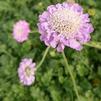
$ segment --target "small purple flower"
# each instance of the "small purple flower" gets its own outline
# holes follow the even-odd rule
[[[89,15],[83,13],[83,9],[79,4],[75,3],[71,4],[72,3],[65,3],[61,4],[51,5],[47,8],[47,10],[42,13],[39,17],[39,21],[38,25],[39,31],[41,34],[40,39],[48,46],[50,46],[57,49],[58,52],[62,52],[64,50],[65,46],[71,47],[72,48],[78,50],[78,51],[82,49],[82,44],[83,44],[89,41],[91,37],[90,38],[90,33],[92,33],[94,29],[91,23],[90,22]]]
[[[28,22],[25,21],[25,20],[21,20],[19,21],[14,25],[13,30],[13,36],[16,41],[21,43],[29,38],[28,37],[28,36],[30,32],[30,30]]]
[[[35,73],[36,69],[35,66],[36,64],[32,62],[32,59],[29,59],[25,58],[24,60],[23,58],[20,64],[18,70],[18,74],[20,81],[23,85],[31,85],[35,80]]]

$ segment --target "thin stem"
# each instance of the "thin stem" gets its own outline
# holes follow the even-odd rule
[[[66,67],[66,69],[69,73],[71,77],[73,83],[74,89],[78,99],[78,101],[80,101],[79,93],[78,92],[75,79],[74,78],[71,68],[69,68],[69,64],[68,63],[64,52],[62,52],[62,53]]]
[[[75,0],[65,0],[69,3],[75,3]]]
[[[30,32],[31,33],[38,33],[40,32],[36,29],[35,29]]]
[[[40,68],[40,67],[43,63],[49,50],[50,49],[50,45],[49,47],[47,47],[42,58],[40,62],[36,67],[37,69]]]
[[[101,42],[90,42],[83,45],[85,45],[91,47],[98,48],[96,49],[101,49]]]

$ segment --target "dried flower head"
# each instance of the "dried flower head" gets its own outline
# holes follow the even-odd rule
[[[18,70],[18,75],[20,79],[20,82],[24,85],[31,85],[35,80],[35,72],[36,68],[35,67],[35,63],[32,62],[32,59],[29,59],[25,58],[24,60],[23,58],[20,64]]]
[[[18,42],[22,42],[28,39],[28,36],[30,32],[29,24],[24,20],[21,20],[17,22],[14,26],[13,31],[13,35],[14,39]]]
[[[50,46],[57,49],[57,51],[62,52],[64,50],[65,46],[67,46],[77,50],[81,50],[82,49],[82,45],[90,40],[90,33],[94,30],[91,23],[90,22],[89,15],[87,14],[83,14],[83,9],[79,4],[75,3],[64,3],[62,4],[58,4],[49,6],[47,9],[47,11],[44,11],[39,17],[39,21],[38,25],[39,31],[41,34],[40,39],[48,46]]]

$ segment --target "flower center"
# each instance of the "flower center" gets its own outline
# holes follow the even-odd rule
[[[31,68],[27,67],[26,66],[25,72],[28,77],[32,74]]]
[[[60,34],[63,34],[66,38],[67,36],[67,38],[72,36],[73,34],[74,36],[74,32],[75,34],[80,26],[81,20],[81,19],[79,15],[75,12],[67,9],[60,9],[62,10],[58,10],[51,15],[49,19],[49,22],[48,22],[50,26],[52,29]]]
[[[23,30],[22,28],[19,28],[17,34],[20,35],[22,34]]]

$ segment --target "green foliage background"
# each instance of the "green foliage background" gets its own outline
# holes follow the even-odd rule
[[[31,58],[36,62],[38,63],[41,59],[43,55],[44,51],[46,47],[39,39],[39,34],[37,31],[37,29],[38,15],[46,9],[48,5],[52,4],[56,4],[58,2],[63,2],[63,0],[0,0],[0,101],[77,101],[75,93],[73,89],[73,85],[70,76],[66,70],[65,69],[64,61],[61,54],[56,52],[54,49],[50,49],[45,61],[39,70],[37,71],[36,76],[36,80],[34,84],[33,85],[29,87],[21,85],[18,78],[17,71],[20,62],[22,58],[27,57],[27,58]],[[84,46],[84,48],[81,52],[77,52],[74,50],[69,48],[65,48],[65,52],[69,62],[70,66],[70,68],[72,68],[78,87],[79,93],[81,96],[81,101],[101,101],[101,50],[92,47]],[[83,6],[85,11],[90,13],[92,22],[94,26],[95,30],[91,35],[93,41],[101,42],[101,0],[78,0],[82,6]],[[20,19],[28,21],[30,23],[30,27],[32,31],[32,33],[30,33],[29,40],[25,42],[22,44],[17,43],[13,38],[12,35],[13,24]]]

